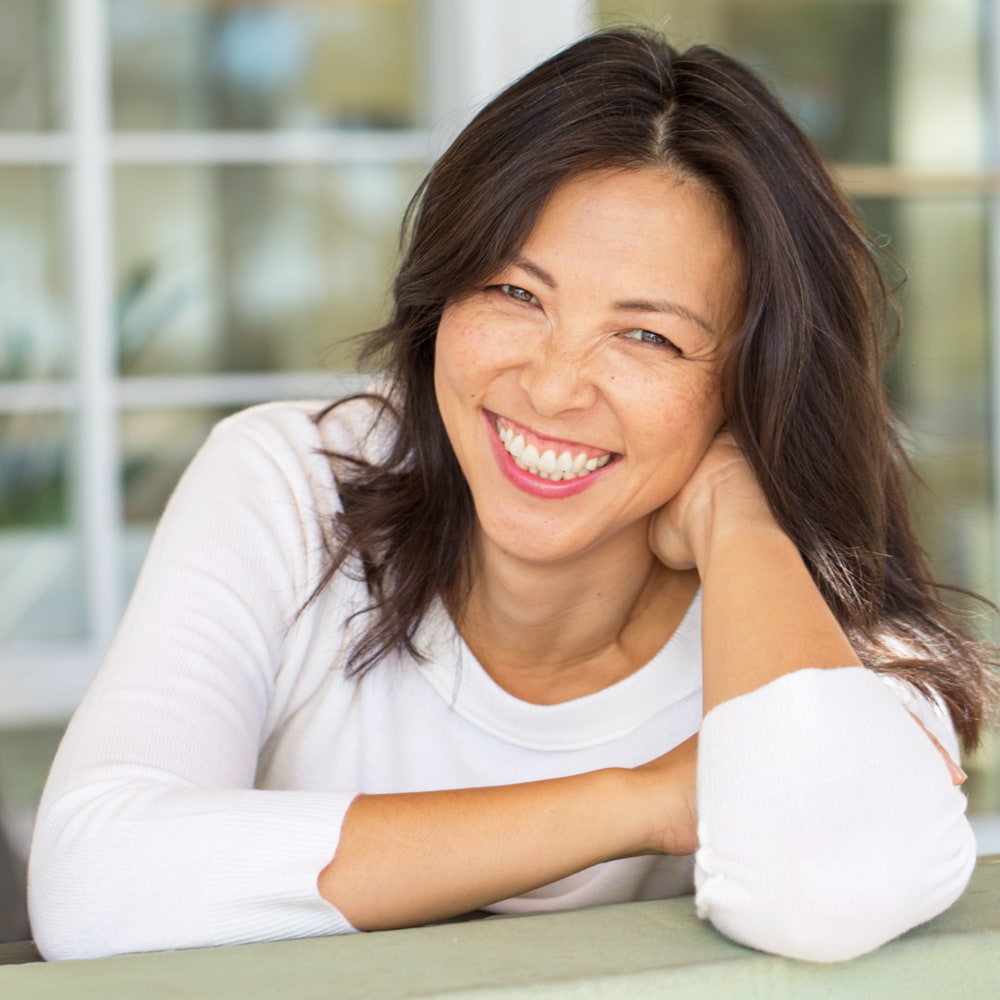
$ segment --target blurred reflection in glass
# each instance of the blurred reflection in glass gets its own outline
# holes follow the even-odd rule
[[[27,132],[46,131],[59,127],[62,62],[58,14],[61,0],[0,0],[0,131]]]
[[[997,599],[998,588],[993,565],[994,525],[990,457],[988,290],[986,270],[988,210],[985,200],[968,196],[861,201],[862,212],[873,229],[891,235],[890,249],[909,276],[900,296],[904,306],[902,334],[887,373],[892,399],[908,427],[919,470],[930,488],[917,504],[921,535],[933,558],[935,575]]]
[[[63,256],[65,245],[62,227],[62,175],[54,168],[0,166],[0,381],[55,377],[68,374],[70,366],[66,306],[66,279]]]
[[[72,422],[63,414],[32,413],[0,414],[0,612],[0,643],[13,643],[26,640],[79,638],[85,634],[83,601],[82,546],[75,525],[68,480],[73,459]]]
[[[179,477],[214,425],[232,411],[224,408],[182,410],[145,410],[124,413],[121,422],[123,463],[121,472],[124,501],[125,539],[124,593],[130,593],[154,528]]]
[[[399,216],[423,173],[421,165],[385,166],[237,166],[210,167],[121,167],[117,173],[116,206],[120,367],[123,374],[147,374],[314,369],[351,366],[350,351],[343,340],[380,322],[397,247]]]
[[[421,40],[418,0],[348,0],[215,3],[204,0],[110,0],[114,123],[122,130],[320,128],[408,128],[419,124],[422,89],[418,44]]]
[[[830,160],[840,162],[898,163],[954,169],[980,166],[984,147],[983,94],[985,34],[981,22],[982,4],[974,0],[670,0],[598,0],[599,22],[604,25],[636,20],[661,26],[678,45],[707,41],[754,65],[771,83]]]

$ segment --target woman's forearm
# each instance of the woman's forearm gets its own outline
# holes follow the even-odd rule
[[[856,665],[860,662],[840,626],[819,591],[794,543],[776,526],[763,521],[720,527],[706,547],[699,566],[703,588],[703,643],[704,711],[756,688],[800,668],[828,668]]]
[[[623,769],[606,769],[564,778],[504,786],[414,793],[359,796],[348,811],[335,857],[319,877],[320,892],[357,928],[368,930],[414,925],[461,914],[558,879],[589,866],[640,851],[644,834],[636,809],[629,807],[631,773]]]
[[[858,665],[858,658],[820,592],[794,543],[778,525],[746,460],[730,436],[724,433],[714,441],[694,473],[674,499],[657,514],[650,526],[650,547],[666,565],[679,569],[697,568],[702,584],[703,687],[705,713],[724,701],[758,688],[794,670],[812,667],[823,668]]]
[[[693,849],[694,740],[637,770],[610,768],[563,778],[503,786],[406,794],[364,795],[355,800],[346,817],[336,855],[319,877],[319,891],[357,928],[368,930],[407,926],[451,917],[544,885],[601,862],[646,853],[659,853],[676,843],[680,854]],[[665,831],[679,831],[673,842]]]
[[[778,526],[743,467],[731,462],[707,499],[694,511],[686,538],[702,579],[704,720],[699,778],[700,843],[696,874],[699,913],[736,940],[767,951],[812,961],[834,961],[859,955],[942,911],[963,889],[975,851],[964,816],[964,799],[952,786],[954,766],[939,741],[932,741],[876,675],[857,667],[859,660],[792,541]]]

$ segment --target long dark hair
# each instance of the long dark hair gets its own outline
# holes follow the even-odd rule
[[[743,65],[705,45],[678,52],[653,32],[629,29],[597,33],[571,46],[522,77],[480,112],[430,171],[407,211],[404,226],[405,255],[394,285],[394,309],[387,324],[367,336],[362,356],[390,374],[381,417],[393,420],[393,446],[378,463],[332,454],[343,506],[331,533],[331,564],[321,587],[340,569],[358,568],[372,595],[365,628],[348,668],[360,675],[393,648],[419,655],[413,636],[430,603],[440,596],[459,614],[469,588],[473,503],[437,411],[433,380],[435,333],[446,302],[490,279],[515,256],[557,185],[590,169],[661,167],[698,180],[724,199],[741,240],[746,262],[744,320],[725,357],[721,381],[727,422],[758,477],[773,513],[800,549],[818,585],[867,667],[892,672],[944,698],[965,746],[975,746],[994,691],[988,651],[963,631],[930,582],[907,504],[904,482],[910,471],[881,383],[881,366],[896,313],[874,247],[812,145],[761,81]]]

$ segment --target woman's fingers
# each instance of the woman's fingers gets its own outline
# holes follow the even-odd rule
[[[753,473],[730,433],[722,431],[713,441],[688,480],[671,500],[655,514],[650,523],[649,541],[651,549],[663,563],[675,569],[689,569],[697,566],[710,539],[713,528],[720,515],[725,519],[735,516],[754,519],[769,514],[766,502]]]

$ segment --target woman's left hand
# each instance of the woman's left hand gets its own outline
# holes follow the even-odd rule
[[[734,524],[777,527],[756,478],[742,452],[729,432],[721,431],[712,442],[692,474],[672,500],[653,515],[649,531],[649,547],[661,561],[673,569],[703,568],[715,533]]]

